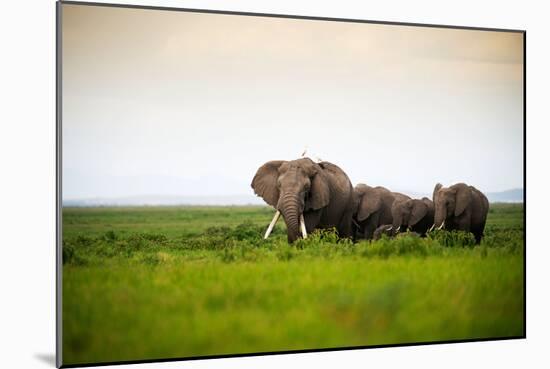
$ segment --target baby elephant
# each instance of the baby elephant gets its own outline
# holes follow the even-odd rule
[[[402,201],[397,201],[392,204],[392,212],[393,222],[392,224],[394,232],[402,232],[409,230],[417,233],[424,237],[434,222],[434,215],[435,211],[433,202],[425,197],[421,199],[410,199]]]
[[[391,224],[386,224],[381,226],[376,229],[373,235],[373,240],[378,240],[383,237],[381,235],[385,235],[391,238],[396,237],[407,236],[418,237],[422,236],[419,233],[415,232],[407,232],[401,233],[397,232]]]
[[[389,237],[393,237],[395,234],[395,232],[392,225],[390,224],[385,224],[383,225],[382,225],[377,228],[376,229],[373,234],[373,240],[378,240],[383,237],[381,235],[385,235]]]

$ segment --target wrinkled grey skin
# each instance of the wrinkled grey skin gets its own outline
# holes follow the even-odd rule
[[[411,198],[401,193],[392,192],[385,188],[380,186],[376,187],[372,187],[365,184],[357,184],[354,189],[356,208],[354,215],[354,239],[363,238],[368,240],[372,239],[375,230],[380,226],[386,224],[392,224],[393,220],[391,210],[394,201],[403,201]]]
[[[489,207],[489,202],[485,195],[474,187],[463,183],[459,183],[445,188],[439,183],[434,187],[433,198],[435,208],[434,221],[435,228],[440,227],[444,223],[444,229],[449,230],[460,230],[474,233],[477,245],[479,244],[483,236],[486,219]]]
[[[433,202],[425,197],[421,199],[410,199],[403,201],[395,201],[392,206],[392,213],[393,221],[392,225],[395,232],[399,228],[400,233],[409,230],[415,232],[425,237],[427,231],[434,223],[434,215],[435,211]]]
[[[288,243],[292,243],[301,236],[300,229],[300,215],[303,214],[307,233],[311,232],[317,228],[336,228],[340,237],[352,237],[353,188],[348,176],[337,166],[328,162],[315,163],[309,157],[290,161],[270,161],[261,166],[254,177],[251,185],[257,195],[261,197],[270,205],[280,211],[287,226]]]

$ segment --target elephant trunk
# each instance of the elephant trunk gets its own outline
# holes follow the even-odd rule
[[[402,223],[402,219],[401,216],[396,214],[397,215],[394,215],[392,224],[392,228],[395,232],[399,232],[399,231],[401,228]]]
[[[446,209],[436,209],[434,219],[434,228],[437,229],[442,229],[444,226],[446,218]]]
[[[302,207],[299,200],[297,196],[292,195],[288,195],[282,197],[278,207],[282,214],[286,224],[287,228],[287,232],[288,242],[291,243],[297,240],[300,236],[302,234],[301,223],[300,221],[303,216],[302,211]]]

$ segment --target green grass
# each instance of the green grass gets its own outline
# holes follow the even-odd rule
[[[355,244],[337,238],[333,232],[319,232],[291,246],[287,244],[284,222],[280,222],[268,241],[261,239],[274,210],[265,207],[150,207],[128,208],[64,208],[63,213],[63,348],[65,364],[307,349],[514,336],[523,336],[523,205],[492,204],[484,240],[480,246],[473,246],[469,234],[436,232],[424,240],[409,236]]]

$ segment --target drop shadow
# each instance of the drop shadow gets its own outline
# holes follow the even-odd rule
[[[47,353],[38,353],[34,355],[35,358],[53,367],[56,367],[56,359],[55,354]]]

